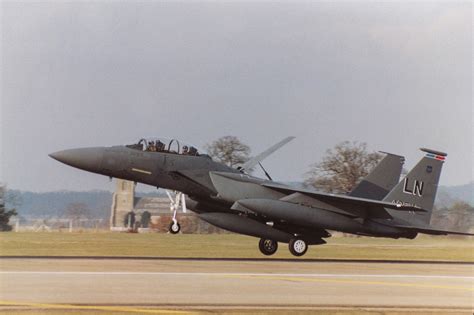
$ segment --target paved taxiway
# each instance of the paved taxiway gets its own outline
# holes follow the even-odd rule
[[[51,259],[0,259],[0,305],[30,303],[33,307],[44,303],[109,305],[238,306],[302,306],[306,307],[323,306],[397,307],[459,309],[470,310],[474,307],[474,266],[470,264],[420,264],[341,262],[312,262],[259,260],[249,261],[223,261],[167,260]]]

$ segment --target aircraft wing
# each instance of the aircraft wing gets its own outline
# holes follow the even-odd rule
[[[450,231],[437,229],[430,226],[421,226],[401,225],[396,225],[394,226],[399,227],[408,230],[425,234],[438,235],[449,235],[447,234],[461,235],[474,236],[474,234],[472,233],[461,232],[455,231]]]
[[[300,193],[309,196],[313,198],[324,202],[335,203],[343,203],[360,207],[360,206],[369,207],[377,209],[380,209],[381,212],[385,211],[384,208],[387,208],[396,210],[403,211],[426,212],[426,210],[414,206],[408,205],[403,205],[395,203],[362,198],[319,192],[313,190],[297,188],[278,183],[266,182],[260,185],[268,188],[288,194],[296,193]]]
[[[262,161],[270,155],[289,142],[293,140],[296,137],[291,136],[282,140],[256,156],[252,158],[248,161],[242,165],[242,169],[247,170],[249,170],[255,166],[260,162]]]

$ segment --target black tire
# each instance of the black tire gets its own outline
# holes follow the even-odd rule
[[[173,222],[172,221],[169,227],[169,232],[172,234],[176,234],[180,232],[181,228],[179,223],[177,221],[176,224]]]
[[[267,256],[273,255],[277,250],[278,248],[278,242],[275,241],[270,239],[265,239],[261,238],[259,242],[259,249],[261,252],[263,254]]]
[[[307,252],[308,248],[308,246],[306,242],[302,239],[298,238],[293,238],[295,239],[291,239],[289,243],[289,250],[293,255],[298,257],[302,256]]]

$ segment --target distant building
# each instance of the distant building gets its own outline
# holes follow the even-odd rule
[[[160,197],[135,197],[135,186],[134,182],[118,179],[116,181],[116,189],[113,195],[111,210],[110,225],[112,229],[120,230],[126,227],[126,217],[128,213],[133,212],[135,215],[138,222],[142,214],[146,211],[150,212],[151,215],[155,217],[163,215],[167,216],[171,215],[170,208],[170,202],[168,198]]]

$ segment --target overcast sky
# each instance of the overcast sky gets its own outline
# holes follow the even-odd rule
[[[474,114],[472,98],[472,8],[470,2],[317,2],[223,2],[219,1],[141,2],[130,1],[52,2],[24,3],[1,1],[1,180],[11,188],[35,191],[109,189],[114,188],[107,178],[68,167],[48,157],[48,153],[67,148],[133,143],[143,136],[175,137],[200,146],[223,135],[235,135],[251,146],[255,154],[284,137],[294,135],[296,139],[263,163],[271,175],[278,180],[301,180],[311,164],[320,160],[327,149],[344,140],[366,141],[371,150],[383,150],[405,155],[409,169],[423,156],[418,147],[427,147],[449,152],[440,185],[464,184],[473,180],[473,128]]]

